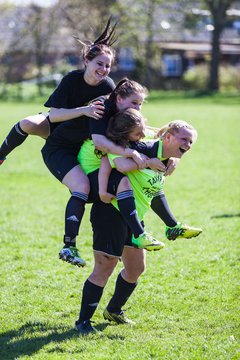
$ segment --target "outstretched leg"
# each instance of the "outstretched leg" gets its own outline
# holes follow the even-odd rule
[[[5,139],[0,148],[0,166],[6,158],[15,148],[19,146],[27,139],[28,135],[36,135],[42,137],[46,139],[49,135],[50,129],[48,121],[46,115],[42,114],[37,114],[39,115],[35,115],[27,117],[16,124],[13,127]]]
[[[152,210],[158,215],[165,224],[166,225],[166,229],[165,233],[167,238],[170,240],[174,240],[178,238],[190,238],[198,236],[202,231],[202,230],[203,229],[194,227],[178,222],[177,221],[171,211],[164,193],[163,194],[163,190],[159,195],[155,196],[152,200],[151,205]]]

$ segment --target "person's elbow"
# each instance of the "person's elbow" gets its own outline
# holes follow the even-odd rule
[[[59,109],[55,108],[50,108],[49,114],[49,118],[52,123],[53,121],[53,123],[58,121],[59,119]]]
[[[137,169],[137,165],[136,164],[134,165],[130,163],[127,161],[121,161],[122,160],[119,158],[117,159],[115,160],[117,161],[114,161],[116,168],[119,172],[124,173],[130,172],[135,170]],[[121,160],[119,161],[117,160]]]
[[[94,135],[93,133],[92,138],[92,140],[96,149],[105,153],[108,152],[109,149],[107,147],[105,141],[106,143],[105,136],[99,135]]]

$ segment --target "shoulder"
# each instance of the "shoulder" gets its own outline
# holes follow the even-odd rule
[[[64,81],[80,81],[84,78],[83,77],[84,72],[80,70],[74,70],[66,74],[63,78]]]
[[[110,86],[112,90],[114,90],[116,86],[112,78],[108,77],[106,79],[106,83]]]

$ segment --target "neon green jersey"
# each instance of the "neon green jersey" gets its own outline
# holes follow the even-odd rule
[[[144,216],[150,207],[152,198],[157,195],[161,193],[165,179],[164,173],[158,173],[152,170],[148,169],[140,169],[142,170],[137,170],[129,172],[125,175],[127,175],[132,187],[135,199],[136,207],[140,221],[141,219],[142,221]],[[107,154],[112,167],[115,167],[113,160],[119,156],[111,154]],[[163,142],[159,141],[158,154],[158,158],[162,161],[162,143]],[[117,202],[115,198],[111,203],[118,209]]]
[[[100,168],[101,161],[101,157],[96,156],[95,152],[95,148],[94,144],[92,140],[88,139],[89,140],[84,141],[83,145],[82,145],[77,158],[85,174],[89,175],[88,174]]]
[[[155,171],[148,169],[142,169],[126,173],[126,176],[128,176],[130,182],[133,190],[138,214],[140,220],[143,220],[143,217],[150,207],[151,202],[152,198],[161,192],[164,182],[165,178],[164,173],[156,173]],[[96,156],[95,151],[94,153],[95,148],[92,140],[86,140],[82,146],[78,155],[78,160],[83,170],[87,175],[92,172],[100,168],[101,158]],[[108,154],[109,161],[112,167],[115,168],[113,160],[116,158],[121,156],[112,154]],[[160,140],[159,143],[157,157],[162,161],[162,143]],[[111,203],[118,209],[117,202],[115,198]]]

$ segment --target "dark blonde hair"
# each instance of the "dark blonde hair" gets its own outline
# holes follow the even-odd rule
[[[77,36],[74,36],[77,42],[81,44],[83,48],[82,49],[82,55],[84,60],[88,60],[90,61],[94,59],[96,57],[103,54],[107,54],[111,56],[112,56],[112,62],[114,62],[115,56],[115,52],[111,47],[117,40],[117,36],[115,32],[115,29],[117,25],[117,21],[111,28],[111,23],[112,19],[111,16],[108,20],[105,28],[101,35],[94,41],[93,42],[89,41],[85,42],[81,41]]]
[[[145,124],[145,120],[141,113],[139,111],[130,108],[122,111],[120,111],[110,118],[106,134],[108,138],[118,145],[125,147],[129,146],[129,135],[133,129],[141,124]]]
[[[157,135],[160,139],[164,139],[167,133],[169,133],[173,135],[177,132],[179,132],[180,129],[185,128],[191,130],[194,134],[195,132],[194,141],[196,141],[197,137],[197,130],[191,125],[185,121],[181,120],[174,120],[160,128]]]

